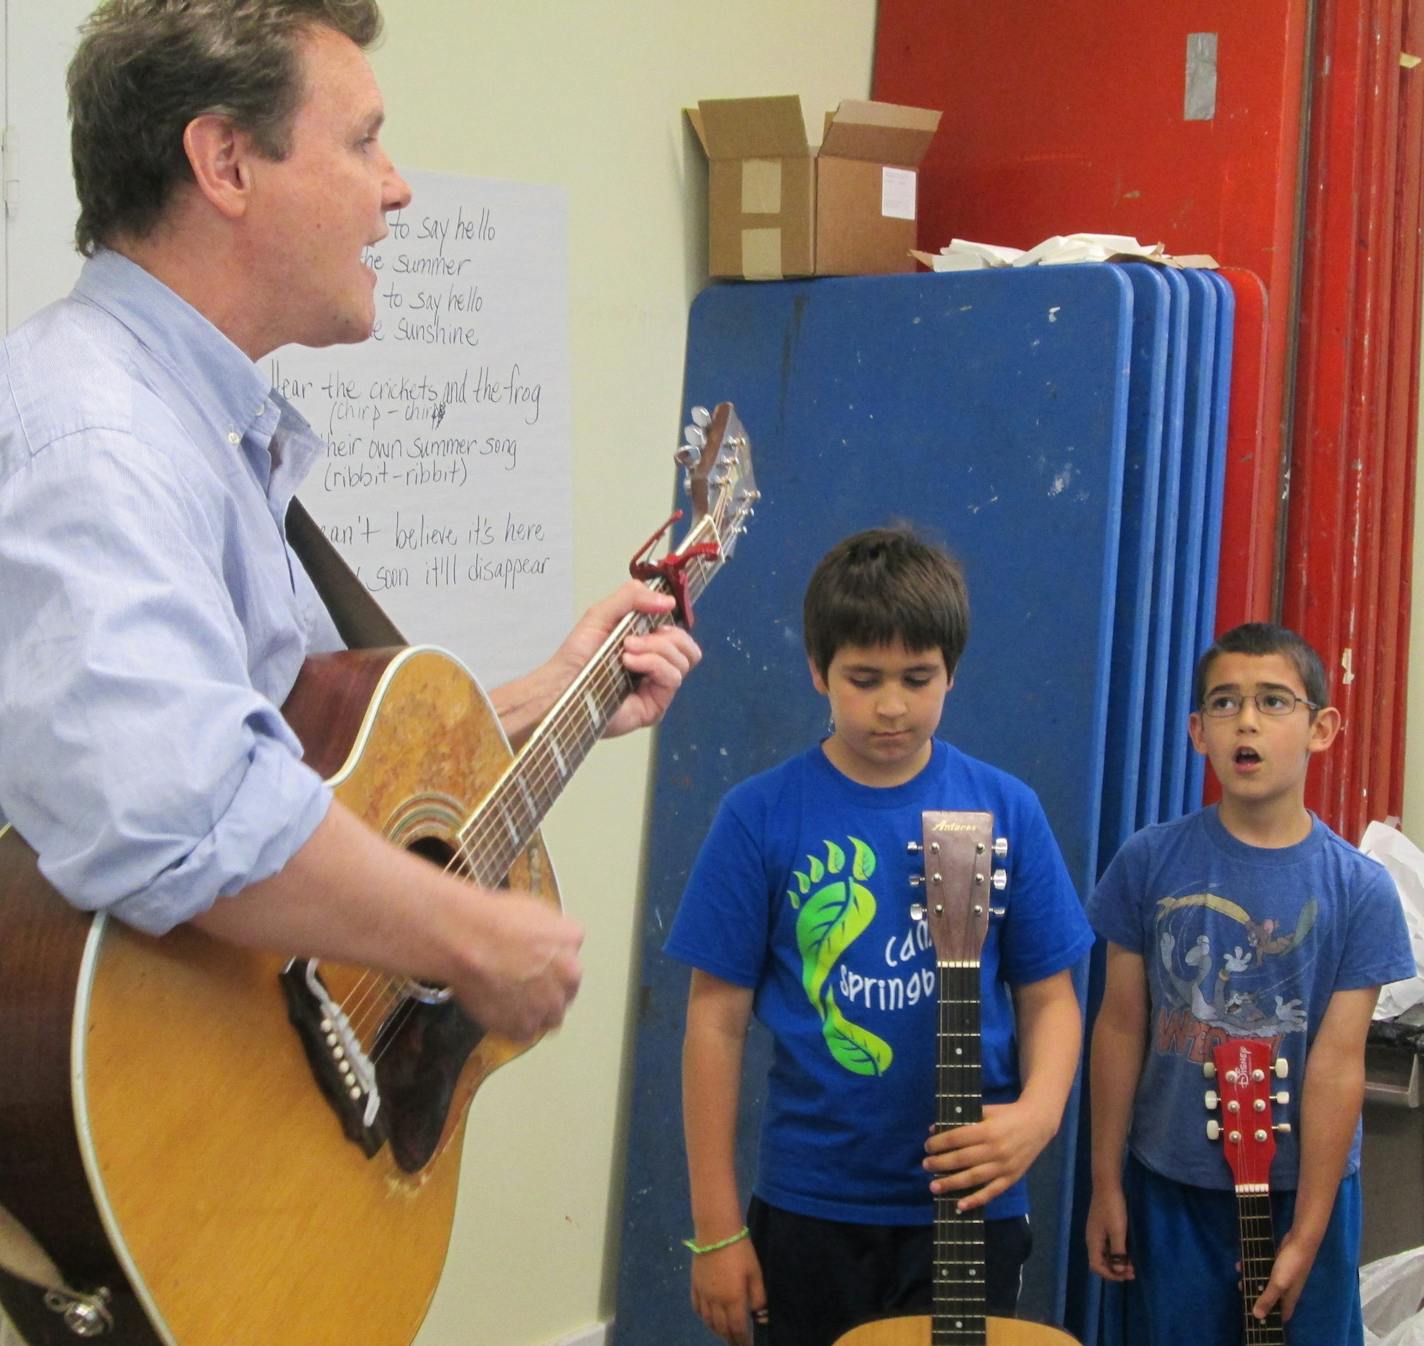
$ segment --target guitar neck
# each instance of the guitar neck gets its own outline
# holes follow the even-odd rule
[[[1271,1273],[1275,1252],[1269,1192],[1262,1184],[1236,1187],[1243,1291],[1243,1343],[1247,1346],[1285,1346],[1284,1330],[1278,1309],[1273,1308],[1264,1321],[1255,1318],[1249,1310],[1265,1288]]]
[[[459,830],[462,866],[474,881],[484,886],[496,886],[531,840],[543,819],[595,745],[636,682],[621,662],[628,635],[641,635],[673,623],[676,615],[635,613],[627,614],[545,717],[481,803]],[[720,553],[716,556],[693,555],[683,569],[689,605],[700,596],[724,562]],[[717,540],[716,526],[704,517],[682,542],[681,551],[701,541]],[[664,579],[653,579],[648,586],[661,593],[670,591]]]
[[[956,1209],[957,1193],[935,1197],[931,1346],[981,1346],[986,1341],[987,1325],[986,1312],[984,1223],[981,1209],[962,1214]],[[982,1089],[979,962],[940,962],[937,1071],[937,1129],[948,1129],[982,1120]]]

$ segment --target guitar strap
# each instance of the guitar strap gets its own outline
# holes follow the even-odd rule
[[[286,517],[287,539],[329,610],[340,634],[349,648],[374,648],[405,645],[409,643],[360,581],[298,499],[292,498]]]
[[[286,519],[287,539],[330,612],[340,635],[350,648],[383,647],[408,643],[302,505],[295,497],[291,502]],[[67,1297],[77,1297],[46,1252],[6,1209],[0,1205],[0,1270],[47,1291],[55,1291]]]
[[[4,1207],[0,1205],[0,1269],[20,1279],[46,1290],[58,1290],[70,1294],[58,1269],[40,1246],[24,1228]]]

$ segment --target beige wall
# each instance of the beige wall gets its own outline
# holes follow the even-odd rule
[[[561,184],[569,191],[571,342],[577,598],[586,604],[617,583],[633,550],[669,511],[675,478],[670,456],[680,430],[683,348],[688,305],[705,280],[705,166],[680,110],[700,97],[797,92],[814,121],[841,98],[869,95],[875,0],[721,0],[714,5],[638,0],[387,0],[387,36],[373,60],[389,106],[385,141],[398,163],[426,169]],[[621,1194],[621,1133],[638,924],[636,912],[651,738],[643,736],[600,746],[561,800],[546,831],[568,910],[587,925],[586,979],[571,1020],[560,1034],[494,1075],[474,1101],[455,1233],[445,1274],[419,1346],[520,1346],[549,1343],[611,1315]],[[709,630],[709,658],[717,658],[717,632]]]

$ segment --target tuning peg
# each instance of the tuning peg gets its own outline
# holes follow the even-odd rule
[[[1209,1139],[1213,1141],[1220,1139],[1221,1133],[1221,1127],[1219,1123],[1216,1119],[1209,1119],[1206,1124],[1206,1132]]]
[[[1202,1064],[1203,1073],[1206,1078],[1214,1078],[1216,1074],[1216,1067],[1214,1061],[1208,1060]]]
[[[1287,1059],[1283,1057],[1278,1057],[1274,1063],[1274,1072],[1278,1078],[1283,1079],[1287,1077],[1289,1068]]]
[[[1272,1095],[1273,1101],[1282,1106],[1287,1105],[1290,1100],[1290,1095],[1288,1091],[1282,1090]]]
[[[919,922],[924,920],[926,915],[926,909],[922,903],[914,902],[909,909],[912,920]]]
[[[1005,870],[1001,869],[996,869],[992,872],[991,879],[991,884],[995,891],[1000,892],[1004,891],[1007,886],[1007,874]]]
[[[1209,1110],[1215,1110],[1219,1102],[1219,1097],[1215,1090],[1206,1090],[1204,1097],[1205,1106]]]
[[[683,430],[683,436],[686,443],[700,449],[705,447],[707,440],[706,435],[702,428],[694,424],[687,424]]]
[[[925,877],[921,874],[917,873],[911,875],[909,879],[910,886],[917,888],[923,886],[925,882]]]
[[[1290,1122],[1275,1123],[1271,1129],[1276,1132],[1284,1134],[1289,1134],[1292,1129]]]
[[[1008,843],[1006,838],[999,837],[994,840],[992,847],[992,853],[995,858],[1002,859],[1006,857],[1008,853]]]
[[[693,423],[700,427],[705,427],[710,424],[711,419],[711,415],[707,408],[697,404],[690,409],[690,417]]]
[[[1002,907],[997,907],[989,906],[989,913],[991,917],[1002,918],[1006,913],[1006,909]]]
[[[923,853],[923,845],[919,842],[911,841],[906,844],[907,853],[913,856],[917,856]]]

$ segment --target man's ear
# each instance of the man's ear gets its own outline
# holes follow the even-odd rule
[[[814,690],[823,695],[828,695],[828,689],[825,680],[818,669],[814,660],[808,656],[807,662]]]
[[[1312,753],[1321,752],[1329,748],[1340,729],[1342,721],[1338,707],[1327,706],[1318,711],[1311,726],[1308,751]]]
[[[254,150],[249,137],[237,128],[229,118],[216,114],[204,114],[191,121],[184,130],[183,143],[197,189],[210,204],[227,218],[236,219],[246,212],[251,182],[248,160]]]

